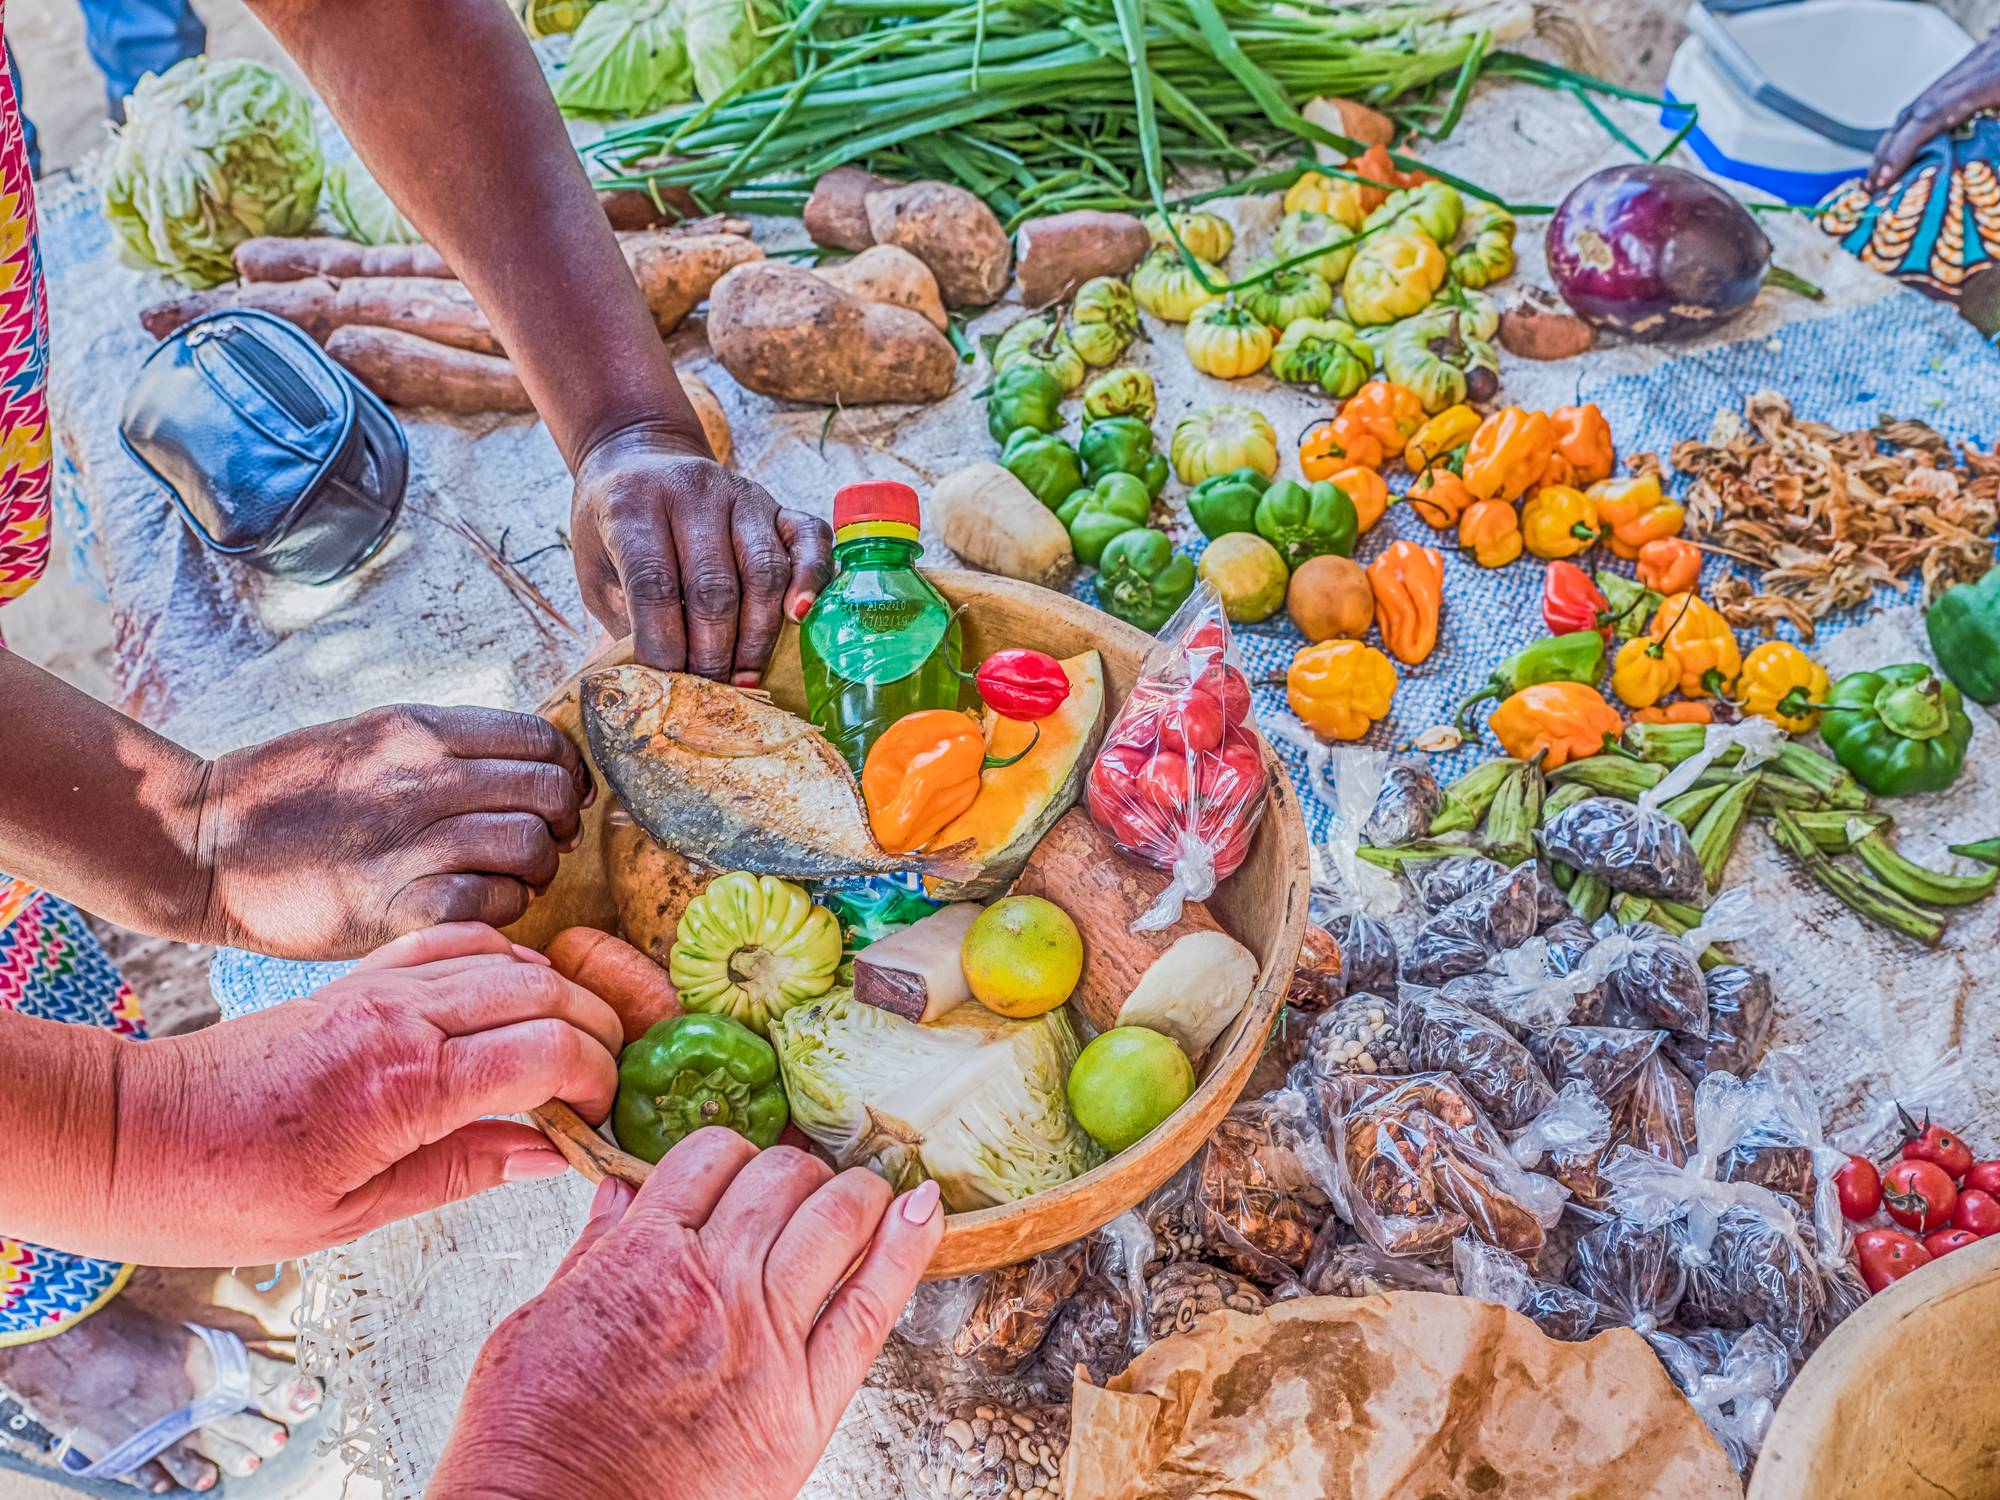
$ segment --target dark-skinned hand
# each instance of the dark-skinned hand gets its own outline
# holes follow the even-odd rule
[[[627,428],[591,446],[576,468],[571,537],[585,607],[615,636],[631,633],[640,663],[751,686],[760,679],[785,616],[799,621],[829,576],[831,537],[823,521],[780,506],[762,487],[717,463],[707,451],[662,424]]]
[[[1919,151],[1935,137],[1958,127],[1974,114],[2000,104],[2000,32],[1988,37],[1902,110],[1877,145],[1867,183],[1870,191],[1881,191],[1903,175]]]

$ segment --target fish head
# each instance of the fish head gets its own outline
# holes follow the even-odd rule
[[[635,664],[595,671],[582,681],[580,698],[586,722],[614,748],[638,749],[662,734],[668,722],[674,679],[668,674]]]

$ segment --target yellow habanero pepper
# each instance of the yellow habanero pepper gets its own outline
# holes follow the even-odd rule
[[[1633,715],[1633,723],[1662,724],[1707,724],[1713,722],[1713,711],[1709,703],[1678,701],[1670,704],[1643,709]]]
[[[1409,439],[1403,453],[1403,461],[1414,474],[1435,464],[1466,443],[1478,429],[1481,419],[1471,406],[1461,403],[1447,408],[1425,422]]]
[[[1599,538],[1600,522],[1596,505],[1581,491],[1567,484],[1545,484],[1526,500],[1522,511],[1521,524],[1527,550],[1536,557],[1551,560],[1572,557],[1590,548]]]
[[[1648,629],[1649,636],[1661,640],[1680,661],[1680,691],[1687,697],[1720,696],[1738,677],[1742,664],[1741,651],[1731,628],[1721,614],[1694,593],[1686,592],[1667,597],[1659,606]]]
[[[1768,719],[1790,734],[1808,733],[1819,722],[1820,712],[1808,705],[1824,701],[1829,690],[1829,674],[1794,645],[1779,641],[1768,641],[1754,648],[1743,661],[1736,688],[1743,711]]]
[[[1642,585],[1664,595],[1693,590],[1698,583],[1701,565],[1701,551],[1693,542],[1681,537],[1660,537],[1644,543],[1638,550],[1636,576]]]
[[[876,841],[886,853],[915,851],[972,805],[979,792],[981,772],[987,760],[985,739],[978,721],[956,710],[923,710],[901,717],[883,731],[870,748],[863,765],[861,787]]]
[[[1553,456],[1566,466],[1569,477],[1561,482],[1585,487],[1609,478],[1616,460],[1609,424],[1595,404],[1559,408],[1549,416],[1553,437]]]
[[[1524,761],[1545,752],[1545,768],[1552,771],[1569,761],[1597,754],[1623,731],[1623,721],[1595,688],[1572,682],[1554,682],[1528,687],[1505,699],[1490,717],[1489,725],[1508,755]]]
[[[1607,530],[1610,549],[1620,558],[1634,561],[1647,541],[1679,535],[1685,515],[1682,506],[1662,494],[1658,476],[1651,473],[1639,476],[1604,480],[1590,486],[1587,493],[1597,505],[1601,521]]]
[[[1457,472],[1450,467],[1439,465],[1431,468],[1409,487],[1405,497],[1418,517],[1439,531],[1453,529],[1465,511],[1477,502]]]
[[[1458,538],[1461,548],[1472,553],[1475,561],[1480,567],[1497,568],[1516,560],[1523,551],[1523,538],[1519,519],[1512,505],[1498,499],[1473,503],[1461,516],[1458,529]]]
[[[1543,414],[1509,406],[1487,417],[1471,438],[1462,472],[1467,487],[1478,498],[1514,501],[1540,481],[1548,465],[1553,440],[1549,419]]]
[[[1616,696],[1630,708],[1650,708],[1679,684],[1681,676],[1681,660],[1663,641],[1646,636],[1625,641],[1616,655],[1611,675],[1611,687]]]
[[[1359,466],[1351,466],[1333,473],[1332,480],[1349,498],[1355,509],[1357,517],[1357,535],[1366,533],[1384,514],[1389,502],[1389,494],[1386,482],[1376,470]]]
[[[1399,678],[1393,666],[1381,652],[1356,640],[1335,639],[1304,647],[1295,656],[1286,675],[1287,701],[1301,721],[1322,738],[1349,741],[1361,738],[1375,721],[1387,716]]]
[[[1435,649],[1442,604],[1443,571],[1441,554],[1434,550],[1405,540],[1396,540],[1366,569],[1374,594],[1377,626],[1390,653],[1406,664],[1420,663]]]

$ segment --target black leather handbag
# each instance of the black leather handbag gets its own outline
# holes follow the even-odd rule
[[[274,575],[305,583],[329,583],[359,566],[382,546],[402,505],[409,455],[401,427],[385,406],[296,326],[264,312],[231,309],[195,319],[171,334],[149,355],[126,399],[119,429],[124,450],[166,489],[190,530],[207,546]]]

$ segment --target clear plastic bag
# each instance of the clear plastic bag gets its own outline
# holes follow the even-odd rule
[[[1390,1255],[1367,1242],[1336,1232],[1343,1227],[1339,1221],[1330,1221],[1311,1257],[1304,1278],[1305,1289],[1312,1295],[1363,1297],[1393,1291],[1418,1291],[1454,1293],[1457,1289],[1449,1268],[1420,1257]]]
[[[1300,1092],[1284,1089],[1235,1105],[1196,1155],[1188,1185],[1198,1215],[1197,1224],[1205,1258],[1269,1289],[1294,1279],[1304,1269],[1319,1231],[1331,1213],[1336,1170]]]
[[[1775,1333],[1790,1352],[1803,1354],[1820,1322],[1826,1295],[1825,1282],[1793,1220],[1772,1215],[1766,1204],[1745,1200],[1725,1206],[1709,1225],[1705,1215],[1694,1215],[1675,1226],[1688,1276],[1678,1316],[1684,1326],[1742,1329],[1758,1323]]]
[[[1443,792],[1427,766],[1401,759],[1386,766],[1379,790],[1361,832],[1361,842],[1378,847],[1399,847],[1428,836],[1432,820],[1442,806]]]
[[[1573,1342],[1589,1338],[1599,1321],[1600,1311],[1592,1300],[1568,1285],[1537,1280],[1519,1257],[1490,1245],[1475,1235],[1463,1235],[1452,1244],[1452,1263],[1458,1294],[1511,1309],[1531,1319],[1548,1337]]]
[[[1572,1194],[1596,1191],[1596,1168],[1611,1141],[1611,1111],[1587,1084],[1573,1079],[1557,1090],[1551,1103],[1510,1140],[1509,1149],[1515,1161],[1526,1169],[1539,1171],[1570,1188]]]
[[[1368,992],[1349,996],[1335,1008],[1315,1018],[1305,1033],[1293,1087],[1311,1095],[1313,1088],[1343,1074],[1398,1074],[1412,1071],[1403,1041],[1402,1004]]]
[[[1359,912],[1351,912],[1330,919],[1324,926],[1340,947],[1342,960],[1342,997],[1364,993],[1391,994],[1395,990],[1399,960],[1397,944],[1388,926],[1378,918]]]
[[[1011,1375],[1021,1370],[1035,1357],[1064,1303],[1081,1287],[1089,1271],[1087,1242],[1079,1241],[986,1274],[976,1301],[950,1341],[952,1355],[988,1375]]]
[[[1199,1261],[1181,1260],[1167,1263],[1148,1276],[1145,1287],[1145,1334],[1149,1342],[1191,1331],[1204,1315],[1223,1309],[1249,1313],[1260,1312],[1269,1306],[1271,1299],[1248,1280],[1222,1268]]]
[[[1753,1326],[1734,1336],[1711,1330],[1691,1332],[1682,1337],[1656,1333],[1649,1340],[1667,1370],[1741,1474],[1747,1473],[1771,1425],[1779,1399],[1792,1378],[1793,1362],[1780,1342],[1765,1328]]]
[[[1647,1335],[1670,1321],[1679,1305],[1687,1279],[1674,1235],[1666,1225],[1644,1225],[1607,1213],[1574,1206],[1567,1213],[1585,1227],[1572,1243],[1565,1282],[1591,1301],[1599,1309],[1599,1328],[1628,1327]]]
[[[1068,1403],[1016,1404],[989,1390],[969,1389],[951,1392],[932,1405],[918,1427],[906,1455],[906,1490],[911,1500],[1051,1500],[1062,1493],[1061,1466],[1069,1435]]]
[[[1565,1192],[1556,1182],[1522,1169],[1468,1093],[1449,1074],[1429,1073],[1400,1078],[1342,1078],[1331,1083],[1330,1138],[1346,1217],[1367,1241],[1393,1255],[1439,1254],[1459,1234],[1471,1228],[1492,1244],[1525,1256],[1540,1250],[1546,1228],[1559,1217]]]
[[[1524,1044],[1495,1021],[1436,992],[1416,992],[1402,1008],[1404,1050],[1414,1071],[1454,1074],[1496,1127],[1505,1132],[1520,1131],[1555,1101],[1556,1090]]]
[[[1185,900],[1204,900],[1241,864],[1268,800],[1262,750],[1252,718],[1248,680],[1241,670],[1218,594],[1204,582],[1167,625],[1109,731],[1087,780],[1087,803],[1092,820],[1126,853],[1173,876],[1158,898],[1132,925],[1136,931],[1157,931],[1177,920]]]
[[[1427,912],[1435,914],[1468,895],[1508,875],[1508,867],[1481,854],[1470,852],[1412,864],[1407,867],[1408,875],[1419,899]]]
[[[1052,1389],[1067,1390],[1077,1368],[1084,1367],[1093,1383],[1101,1385],[1121,1370],[1140,1349],[1141,1316],[1129,1290],[1111,1275],[1095,1274],[1061,1307],[1041,1348],[1040,1362],[1045,1381]]]
[[[1706,1036],[1710,1017],[1706,983],[1695,954],[1681,938],[1645,921],[1619,929],[1630,944],[1619,961],[1608,969],[1606,1017],[1610,1025],[1646,1029],[1658,1028],[1698,1037]]]
[[[920,1283],[897,1320],[894,1333],[905,1342],[920,1349],[941,1345],[954,1338],[986,1286],[987,1272],[950,1279]]]
[[[1699,858],[1686,829],[1669,816],[1614,798],[1592,796],[1562,809],[1545,823],[1537,835],[1544,854],[1582,873],[1598,876],[1615,889],[1647,897],[1661,897],[1688,902],[1705,901],[1708,893]]]
[[[1520,945],[1535,934],[1538,924],[1538,870],[1530,861],[1467,893],[1426,920],[1402,954],[1401,976],[1406,982],[1437,988],[1451,979],[1480,972],[1497,953]]]
[[[1722,965],[1705,972],[1705,986],[1709,1004],[1709,1023],[1704,1035],[1697,1037],[1676,1033],[1667,1044],[1676,1061],[1696,1084],[1710,1070],[1743,1076],[1758,1067],[1766,1054],[1775,1025],[1775,1004],[1770,978],[1764,972],[1737,965]]]

